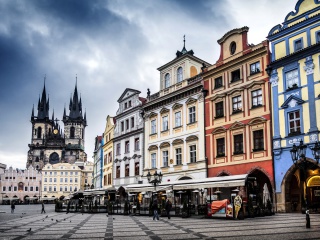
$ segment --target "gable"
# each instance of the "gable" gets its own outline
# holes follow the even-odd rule
[[[281,106],[282,108],[286,108],[291,107],[291,108],[301,104],[304,103],[304,100],[301,99],[295,96],[291,95],[291,96],[287,98],[287,99]]]
[[[120,97],[117,102],[119,103],[132,96],[138,94],[138,96],[141,92],[137,90],[128,88],[127,87]]]

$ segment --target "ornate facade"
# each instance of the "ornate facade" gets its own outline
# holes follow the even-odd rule
[[[151,175],[156,171],[163,174],[163,182],[167,182],[186,179],[198,179],[207,177],[207,168],[204,147],[204,106],[203,85],[201,73],[203,67],[211,66],[210,64],[194,56],[193,50],[187,51],[184,44],[182,51],[177,51],[176,58],[164,65],[158,68],[160,72],[160,91],[151,95],[148,92],[147,102],[144,106],[145,130],[145,156],[144,177],[150,171]]]
[[[299,0],[295,6],[295,10],[287,14],[283,23],[276,26],[271,29],[267,37],[271,44],[271,49],[272,53],[271,62],[267,69],[270,76],[270,82],[272,90],[273,142],[274,165],[277,201],[277,210],[285,212],[294,211],[303,209],[306,199],[310,207],[320,202],[320,175],[319,168],[311,152],[311,149],[316,141],[319,141],[320,113],[320,83],[319,85],[320,73],[319,67],[320,57],[320,2],[315,0]],[[293,164],[290,152],[294,144],[299,145],[300,140],[308,146],[306,154],[308,163],[305,175],[300,169],[302,166],[302,162],[296,165]]]
[[[103,168],[103,150],[102,145],[103,147],[104,141],[103,136],[97,136],[95,139],[95,148],[93,156],[94,164],[94,187],[97,188],[102,188]]]
[[[77,161],[81,161],[85,162],[87,160],[87,156],[84,150],[85,128],[87,125],[86,114],[82,112],[82,101],[78,97],[77,85],[75,87],[74,92],[69,104],[69,115],[66,114],[66,109],[64,109],[63,118],[64,130],[63,132],[58,123],[59,120],[54,118],[54,112],[50,120],[49,115],[49,98],[47,98],[46,88],[44,86],[41,98],[39,98],[36,116],[34,112],[34,107],[32,110],[31,119],[32,127],[31,142],[29,145],[27,167],[32,166],[37,169],[42,169],[44,165],[48,163],[53,164],[65,162],[66,163],[73,163]]]
[[[209,177],[245,174],[255,180],[254,185],[258,187],[254,194],[262,193],[265,183],[271,193],[273,190],[273,175],[271,143],[271,121],[269,97],[270,90],[268,82],[268,74],[264,71],[269,61],[268,41],[264,41],[256,45],[248,44],[247,39],[248,27],[242,27],[244,28],[234,29],[226,33],[218,42],[221,48],[220,57],[214,65],[210,67],[203,73],[205,89],[208,90],[205,106],[206,152],[208,159],[208,173]],[[224,189],[221,194],[222,198],[229,198],[231,189]],[[248,196],[244,189],[241,189],[244,198]]]

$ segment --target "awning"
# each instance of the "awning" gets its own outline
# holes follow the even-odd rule
[[[39,198],[37,197],[27,197],[24,199],[31,200],[35,200]]]
[[[55,197],[43,197],[42,200],[54,200],[58,198]]]
[[[167,190],[185,190],[190,189],[209,188],[213,188],[222,187],[220,188],[229,187],[236,187],[245,186],[248,175],[243,173],[242,175],[238,175],[226,176],[207,178],[199,179],[181,180],[163,183],[156,186],[156,191]],[[131,185],[127,185],[125,188],[127,192],[137,192],[150,191],[154,191],[154,186],[151,184],[133,184]]]

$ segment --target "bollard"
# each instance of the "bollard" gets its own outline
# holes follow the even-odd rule
[[[306,210],[306,228],[310,228],[310,221],[309,210]]]

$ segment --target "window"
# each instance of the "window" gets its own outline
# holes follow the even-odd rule
[[[132,117],[131,120],[131,128],[134,128],[134,117]]]
[[[64,191],[63,190],[63,187],[61,185],[60,187],[60,192]]]
[[[70,186],[70,192],[72,192],[72,186]]]
[[[52,179],[55,181],[53,182],[57,182],[57,179],[56,178]]]
[[[250,65],[250,75],[252,75],[256,73],[259,73],[260,71],[260,62],[257,62]]]
[[[299,40],[294,41],[294,51],[298,51],[302,49],[303,48],[302,39],[297,39]]]
[[[68,181],[68,178],[65,178],[65,183],[69,182]]]
[[[225,156],[225,140],[224,138],[220,138],[216,140],[217,148],[217,157],[220,157]]]
[[[125,167],[125,175],[126,177],[129,176],[129,168],[130,170],[129,165],[130,164],[126,164]]]
[[[50,176],[52,176],[52,172],[50,172]]]
[[[52,189],[52,186],[49,186],[49,190],[51,193]]]
[[[127,107],[127,103],[128,102],[124,103],[124,108],[127,109],[128,105]]]
[[[286,83],[287,89],[292,89],[298,87],[298,70],[297,69],[290,71],[285,74],[286,78]]]
[[[196,117],[195,106],[191,107],[189,109],[189,123],[193,123],[196,122]]]
[[[152,120],[151,123],[151,134],[155,134],[156,132],[156,120]]]
[[[28,187],[25,186],[25,187],[24,191],[28,191]]]
[[[319,43],[320,41],[320,32],[319,30],[316,34],[316,43]]]
[[[31,185],[30,190],[30,191],[34,191],[33,187]]]
[[[47,175],[47,172],[45,172],[45,175]]]
[[[70,129],[70,137],[71,139],[75,138],[75,129],[76,128],[72,127]]]
[[[163,118],[162,116],[162,129],[163,131],[167,131],[168,129],[168,116],[164,116]]]
[[[53,190],[56,191],[56,186],[54,186]]]
[[[128,107],[131,107],[132,106],[131,101],[131,99],[128,103]]]
[[[151,156],[151,168],[156,168],[156,153],[152,153]]]
[[[73,181],[73,178],[70,178],[70,183],[74,182]]]
[[[135,141],[135,151],[141,150],[140,149],[140,145],[139,147],[140,143],[139,138],[136,138]]]
[[[180,127],[181,125],[181,112],[179,111],[180,112],[176,112],[175,115],[175,127]]]
[[[231,73],[231,82],[235,82],[239,80],[240,80],[240,69],[239,69],[237,70],[236,70],[232,72]]]
[[[243,152],[243,134],[237,134],[239,135],[234,135],[234,154],[242,154]]]
[[[256,130],[258,131],[254,131],[253,134],[254,147],[253,151],[263,150],[264,148],[264,141],[263,130]]]
[[[35,192],[36,190],[36,192],[40,190],[39,189],[37,185],[36,188]]]
[[[60,182],[63,182],[63,178],[60,178]]]
[[[67,190],[67,186],[65,186],[65,192],[69,191]]]
[[[167,167],[168,165],[168,151],[164,151],[162,152],[163,154],[163,167]]]
[[[42,133],[42,129],[43,128],[39,127],[37,129],[37,138],[41,138]]]
[[[49,178],[49,182],[52,182],[52,178]]]
[[[129,153],[129,149],[130,145],[129,146],[129,141],[126,141],[125,144],[125,153]]]
[[[294,135],[299,134],[301,133],[300,116],[300,112],[298,111],[293,111],[295,112],[290,112],[288,118],[289,116],[289,135]]]
[[[168,88],[170,85],[170,75],[168,72],[165,76],[165,81],[164,88]]]
[[[182,163],[182,149],[181,148],[177,148],[175,149],[176,155],[176,165],[181,165]]]
[[[242,101],[241,96],[236,96],[238,97],[233,97],[232,100],[233,112],[238,112],[242,110]]]
[[[111,179],[111,174],[112,173],[108,174],[108,184],[111,185],[112,184]]]
[[[12,191],[12,187],[10,185],[8,188],[8,191]]]
[[[126,130],[130,129],[129,128],[129,119],[126,119]]]
[[[252,107],[262,106],[262,91],[261,89],[257,89],[259,90],[252,91]]]
[[[68,172],[65,172],[66,177],[68,174]]]
[[[109,162],[112,162],[112,152],[109,152]]]
[[[57,175],[57,172],[54,172],[54,175]]]
[[[73,175],[73,172],[70,172],[70,175]],[[74,168],[73,167],[73,169],[74,169]]]
[[[117,143],[116,148],[116,154],[119,155],[120,155],[120,149],[121,151],[120,145],[121,147],[120,143]]]
[[[120,178],[120,166],[117,166],[116,169],[116,178]]]
[[[177,70],[177,83],[181,82],[183,79],[183,71],[182,67],[179,67]]]
[[[75,183],[78,183],[78,178],[75,178]]]
[[[122,120],[121,125],[121,132],[125,131],[124,130],[124,122]]]
[[[135,174],[136,176],[139,175],[139,164],[137,161],[135,164]]]
[[[44,191],[47,191],[47,187],[45,185],[44,187]]]
[[[222,81],[222,76],[219,77],[214,79],[214,87],[215,89],[219,88],[223,86]]]
[[[44,178],[44,182],[47,182],[47,178]]]
[[[191,145],[190,147],[189,145],[190,153],[190,161],[191,163],[195,163],[196,161],[196,145]]]
[[[7,191],[6,190],[6,186],[3,186],[3,192]]]
[[[224,116],[223,101],[216,103],[215,106],[216,114],[216,118],[222,117]]]

